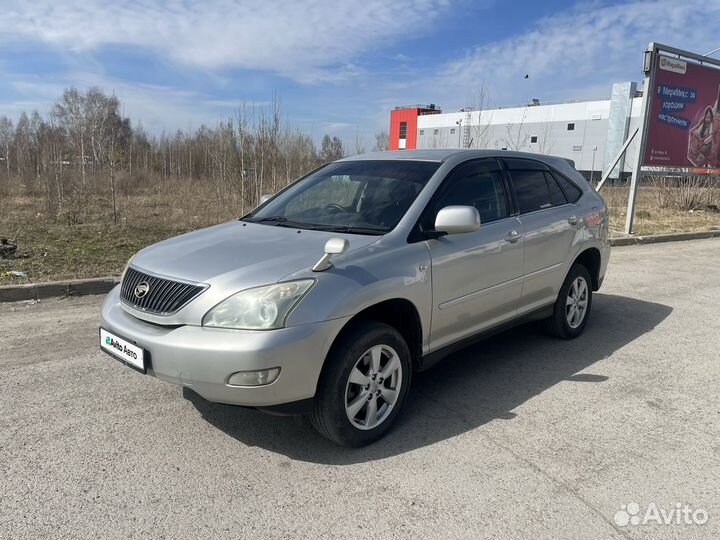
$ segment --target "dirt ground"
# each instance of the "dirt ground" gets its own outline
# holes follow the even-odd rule
[[[339,448],[324,440],[299,418],[271,416],[252,410],[209,403],[192,392],[131,370],[98,350],[98,317],[102,296],[0,305],[0,468],[0,537],[11,539],[304,538],[333,539],[496,538],[657,540],[662,538],[713,539],[720,537],[720,410],[718,406],[720,329],[718,280],[707,279],[720,265],[720,239],[614,248],[604,286],[593,298],[592,315],[584,334],[572,342],[549,338],[534,325],[526,325],[451,355],[430,371],[413,376],[409,397],[396,428],[383,440],[361,449]],[[707,513],[707,523],[629,523],[627,509],[674,511],[679,504]]]

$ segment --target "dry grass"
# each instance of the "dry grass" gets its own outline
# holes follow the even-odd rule
[[[685,211],[659,207],[657,203],[659,195],[656,187],[646,186],[641,186],[638,190],[634,223],[634,234],[639,235],[706,230],[720,226],[720,213],[705,209]],[[608,204],[610,215],[610,227],[611,237],[623,234],[625,225],[629,187],[607,187],[602,189],[601,194]],[[716,190],[711,195],[709,200],[716,204],[720,203],[720,190]]]
[[[73,220],[79,219],[81,223],[69,224],[68,219],[48,220],[41,200],[29,197],[17,197],[3,198],[0,202],[0,238],[8,238],[18,244],[17,255],[14,259],[0,259],[0,285],[113,275],[119,275],[129,257],[143,247],[172,236],[238,217],[240,213],[217,203],[216,199],[191,184],[176,185],[162,195],[158,189],[139,195],[125,196],[120,199],[121,217],[117,225],[112,223],[112,211],[106,197],[92,196],[81,207],[72,212]],[[3,274],[13,270],[27,272],[28,278],[17,278]]]
[[[98,195],[88,197],[80,206],[63,213],[58,220],[48,219],[42,197],[17,196],[0,198],[0,238],[9,238],[18,244],[18,257],[14,259],[0,259],[0,285],[18,283],[102,276],[119,274],[130,256],[143,247],[168,237],[235,218],[241,214],[239,204],[228,200],[220,202],[214,191],[206,185],[191,182],[179,183],[175,181],[170,185],[157,184],[134,195],[126,195],[119,198],[119,222],[113,225],[111,207],[107,197]],[[679,211],[658,207],[656,188],[643,186],[639,189],[635,229],[636,234],[702,230],[720,226],[720,214],[709,211]],[[620,235],[624,228],[628,187],[607,187],[601,191],[610,208],[611,234]],[[2,275],[11,269],[27,272],[28,278],[16,278]],[[720,202],[720,193],[713,193],[714,203]]]

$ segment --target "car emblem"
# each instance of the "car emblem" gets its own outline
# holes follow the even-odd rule
[[[149,284],[146,282],[141,282],[136,286],[134,290],[134,294],[136,298],[140,299],[147,295],[150,289]]]

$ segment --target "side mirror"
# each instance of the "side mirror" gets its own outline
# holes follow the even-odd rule
[[[328,240],[325,245],[323,257],[313,266],[312,270],[315,272],[319,272],[324,271],[332,267],[331,259],[333,255],[344,253],[349,247],[349,243],[347,239],[335,237]]]
[[[473,232],[479,229],[481,224],[480,216],[476,208],[472,206],[447,206],[439,211],[436,217],[434,227],[436,231],[448,234],[457,234]]]
[[[268,194],[265,194],[261,196],[259,201],[259,205],[261,205],[267,201],[271,198],[272,198],[272,195]]]
[[[329,255],[336,254],[340,254],[347,250],[349,243],[347,239],[334,237],[328,240],[324,247],[324,253]]]

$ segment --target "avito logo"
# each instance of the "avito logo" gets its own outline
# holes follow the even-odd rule
[[[704,525],[709,519],[708,512],[702,508],[693,509],[690,505],[678,502],[672,507],[668,509],[660,507],[654,503],[650,503],[643,513],[641,507],[638,503],[632,502],[627,504],[622,504],[620,510],[616,512],[613,518],[616,525],[623,527],[630,525],[634,526],[645,525],[651,523],[669,525]]]
[[[105,341],[106,345],[107,345],[117,350],[127,356],[137,360],[138,356],[136,352],[133,351],[126,346],[108,336]]]

